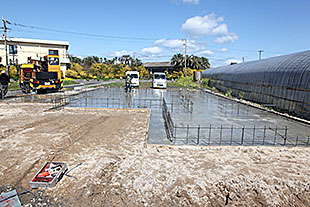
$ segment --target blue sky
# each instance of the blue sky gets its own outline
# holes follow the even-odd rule
[[[258,50],[263,49],[262,57],[264,58],[301,51],[308,50],[310,43],[310,29],[309,25],[310,15],[310,0],[187,0],[121,0],[105,1],[99,0],[77,1],[66,0],[44,1],[32,0],[28,1],[20,0],[10,1],[1,1],[0,15],[12,22],[29,26],[66,31],[98,35],[104,37],[71,34],[11,25],[9,35],[13,37],[32,38],[70,41],[69,53],[83,57],[90,55],[94,55],[108,58],[125,54],[135,55],[144,62],[169,60],[174,53],[184,52],[182,38],[188,38],[188,53],[207,57],[213,66],[225,65],[232,61],[240,62],[244,56],[245,61],[257,60],[258,56]],[[117,38],[107,38],[103,36],[113,36]],[[146,38],[141,41],[133,38]],[[128,37],[134,39],[126,39],[117,37]]]

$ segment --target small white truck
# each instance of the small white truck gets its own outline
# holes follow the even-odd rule
[[[131,80],[131,86],[134,87],[139,87],[139,72],[137,71],[127,71],[126,73],[126,77],[128,75],[130,75],[132,79]]]
[[[152,78],[152,87],[155,88],[166,88],[167,86],[166,74],[162,72],[154,72]]]

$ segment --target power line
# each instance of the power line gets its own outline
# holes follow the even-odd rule
[[[139,37],[117,36],[111,35],[107,35],[95,34],[79,32],[69,31],[40,27],[29,25],[22,24],[14,22],[7,22],[14,26],[18,27],[34,29],[50,32],[55,32],[59,33],[75,35],[84,36],[88,38],[90,37],[103,38],[121,40],[126,40],[145,41],[155,41],[162,38]],[[252,53],[257,52],[257,50],[251,49],[231,48],[227,48],[231,51],[238,51]],[[205,44],[208,46],[212,46],[211,48],[207,46],[207,49],[216,50],[220,50],[218,49],[222,47],[221,46],[200,41],[200,44]],[[263,52],[270,53],[278,54],[281,53],[288,53],[286,52],[267,51],[269,50]],[[27,31],[27,30],[24,32],[30,32],[37,33],[34,31]],[[195,42],[199,43],[199,40]]]
[[[104,38],[116,39],[133,40],[139,40],[146,41],[153,40],[151,41],[158,40],[158,39],[153,38],[139,37],[132,37],[107,35],[94,34],[77,32],[60,30],[56,29],[51,29],[47,28],[39,27],[28,25],[26,25],[18,23],[11,22],[12,25],[19,27],[29,28],[34,29],[43,30],[52,32],[56,32],[61,33],[79,35],[84,36],[88,36]]]

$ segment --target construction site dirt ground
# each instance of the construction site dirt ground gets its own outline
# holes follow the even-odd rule
[[[66,108],[62,110],[46,111],[50,106],[46,104],[0,103],[0,192],[15,189],[19,191],[31,189],[29,182],[46,161],[56,161],[67,162],[69,169],[80,163],[84,163],[69,173],[79,179],[65,176],[53,189],[31,190],[40,196],[36,199],[31,195],[20,195],[23,206],[225,206],[310,206],[310,173],[309,148],[263,147],[217,146],[195,147],[163,147],[146,145],[150,110],[125,110]]]

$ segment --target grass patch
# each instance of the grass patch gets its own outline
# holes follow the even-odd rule
[[[192,77],[183,77],[178,79],[174,82],[169,82],[167,83],[167,87],[174,88],[193,88],[191,87],[200,88],[201,86],[202,85],[195,83],[192,79]]]
[[[9,87],[8,85],[8,90],[19,90],[20,89],[19,82],[17,81],[13,81],[11,80]]]
[[[80,83],[72,79],[64,79],[64,85],[71,85],[78,84]]]
[[[152,82],[140,82],[139,85],[140,88],[151,88],[152,86]]]

